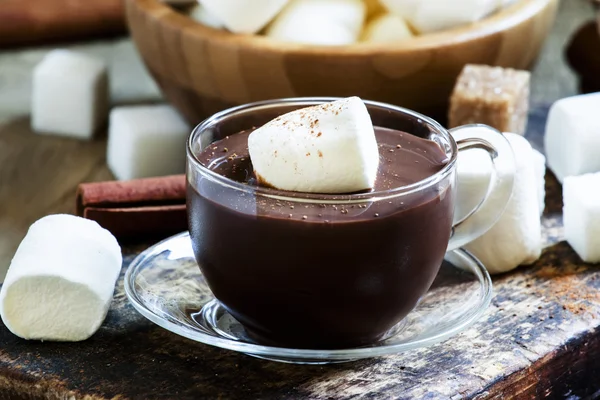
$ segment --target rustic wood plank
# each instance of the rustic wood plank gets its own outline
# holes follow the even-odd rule
[[[74,213],[75,202],[74,197],[77,186],[80,182],[113,179],[105,164],[106,139],[102,138],[88,143],[74,140],[44,135],[37,135],[31,132],[28,119],[22,118],[0,127],[0,229],[2,233],[0,241],[0,270],[3,277],[9,261],[30,224],[45,215],[53,213]]]

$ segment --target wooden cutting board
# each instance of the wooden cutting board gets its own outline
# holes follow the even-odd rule
[[[119,0],[0,0],[0,47],[50,43],[65,40],[81,40],[96,37],[109,36],[126,33],[126,26],[123,1]]]
[[[78,343],[61,343],[26,341],[15,337],[0,322],[0,399],[291,399],[304,398],[328,400],[373,399],[439,399],[586,398],[600,389],[600,268],[584,263],[562,239],[561,196],[560,186],[552,175],[547,174],[547,205],[543,219],[546,247],[540,260],[533,265],[494,277],[495,295],[488,310],[478,322],[463,333],[431,347],[401,354],[336,365],[322,366],[290,365],[266,361],[190,341],[156,326],[137,313],[128,302],[124,293],[122,277],[118,282],[114,301],[105,323],[91,339]],[[535,107],[530,116],[528,140],[540,150],[548,107]],[[127,248],[125,252],[125,269],[140,248]]]

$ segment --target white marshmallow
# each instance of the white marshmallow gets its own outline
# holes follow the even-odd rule
[[[278,189],[302,192],[325,193],[347,193],[372,188],[376,177],[379,160],[379,154],[373,126],[365,104],[357,96],[294,111],[279,117],[251,133],[248,140],[249,153],[256,173],[264,182]]]
[[[517,164],[512,195],[503,214],[493,227],[483,235],[464,247],[481,260],[490,273],[499,273],[511,270],[522,264],[531,264],[540,257],[542,247],[541,224],[539,216],[538,189],[531,145],[522,136],[510,133],[505,134],[513,150]],[[480,163],[460,166],[465,160],[462,153],[458,160],[460,174],[483,175]],[[458,182],[459,201],[470,195],[461,184],[467,177],[459,175]],[[490,179],[485,180],[479,177],[478,181],[484,185],[475,192],[476,200],[481,199],[480,194],[485,193]],[[479,161],[474,157],[467,160],[467,162]]]
[[[353,43],[357,41],[364,23],[366,15],[366,5],[360,0],[292,0],[266,29],[266,36],[282,41],[320,45],[344,45]]]
[[[388,11],[401,17],[405,19],[412,20],[416,15],[421,2],[426,0],[379,0]]]
[[[369,22],[368,22],[361,36],[361,41],[378,43],[391,42],[397,42],[414,37],[406,22],[403,18],[392,14],[384,14],[374,18]]]
[[[212,15],[222,22],[227,29],[235,33],[255,33],[259,31],[279,13],[289,0],[198,0]]]
[[[536,179],[538,191],[539,213],[541,215],[543,214],[545,207],[545,180],[546,164],[546,160],[545,156],[538,151],[533,148],[533,160]]]
[[[455,205],[455,212],[454,221],[456,222],[463,219],[476,208],[486,195],[492,174],[493,168],[492,162],[489,155],[486,151],[479,149],[473,149],[459,153],[457,164],[457,197]]]
[[[66,50],[54,50],[47,54],[45,58],[35,67],[33,74],[32,117],[31,121],[33,130],[39,133],[49,133],[73,137],[81,139],[90,139],[102,124],[106,121],[108,106],[108,88],[107,67],[105,63],[89,56]]]
[[[518,0],[498,0],[499,4],[499,8],[504,8],[508,7],[517,1]]]
[[[600,158],[598,154],[600,147],[600,120],[597,115],[600,108],[600,93],[576,96],[562,99],[554,103],[550,110],[547,122],[545,136],[545,150],[548,167],[553,171],[560,183],[568,176],[600,171]]]
[[[382,0],[383,4],[392,12],[405,18],[415,29],[421,33],[425,33],[447,29],[471,23],[478,21],[498,8],[498,0],[456,0],[452,1],[442,0]]]
[[[583,261],[593,263],[600,263],[600,173],[593,173],[576,176],[566,177],[563,186],[563,220],[566,239]]]
[[[188,12],[188,16],[198,22],[206,26],[211,27],[216,29],[220,29],[224,28],[224,24],[220,19],[209,12],[205,7],[198,3],[191,8]]]
[[[107,164],[117,179],[123,180],[184,173],[185,169],[186,141],[190,131],[190,127],[173,107],[166,105],[119,107],[112,110],[110,116],[107,156]]]
[[[53,215],[43,218],[34,223],[21,243],[11,263],[0,292],[0,314],[4,323],[11,332],[24,339],[65,341],[76,341],[85,340],[95,333],[106,317],[112,299],[115,283],[121,270],[122,260],[120,247],[113,235],[93,221],[68,215]]]

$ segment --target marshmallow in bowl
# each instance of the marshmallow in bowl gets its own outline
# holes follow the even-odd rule
[[[379,164],[379,154],[373,126],[367,108],[359,97],[351,97],[340,100],[297,110],[283,115],[269,122],[251,133],[248,139],[249,154],[257,177],[261,183],[282,190],[317,193],[348,193],[373,188]]]
[[[413,35],[405,20],[401,17],[391,14],[383,14],[374,18],[368,22],[361,36],[361,41],[366,42],[378,43],[391,42],[398,42],[413,37]]]
[[[0,315],[7,328],[14,334],[25,339],[63,341],[80,341],[88,338],[95,333],[105,318],[112,300],[115,284],[121,269],[122,259],[120,247],[112,234],[93,221],[69,215],[50,215],[39,220],[31,226],[12,260],[0,292]]]
[[[455,27],[475,22],[497,10],[500,5],[498,0],[459,0],[451,1],[429,0],[382,0],[383,4],[392,12],[407,19],[412,26],[420,33],[426,33],[438,31]]]
[[[401,17],[407,19],[412,20],[416,15],[421,2],[426,0],[379,0],[382,4],[388,11]]]
[[[194,20],[204,25],[212,28],[219,29],[223,28],[224,26],[223,22],[217,17],[212,14],[201,4],[197,2],[188,12],[188,16]]]
[[[538,181],[532,148],[528,141],[520,135],[509,133],[504,133],[512,147],[517,165],[512,195],[501,217],[491,229],[482,236],[465,246],[465,248],[474,254],[485,266],[491,274],[506,272],[515,268],[520,265],[526,265],[534,262],[541,256],[542,244]],[[459,199],[469,194],[462,192],[461,179],[459,175],[458,182]],[[461,170],[479,170],[479,165],[474,164],[469,168],[464,168]],[[462,162],[459,156],[458,164]]]
[[[221,21],[226,28],[232,32],[237,33],[255,33],[259,31],[280,12],[289,0],[199,0],[200,4],[206,8],[207,12],[214,16],[217,20]]]
[[[360,34],[366,15],[366,6],[362,0],[292,0],[267,28],[265,33],[267,37],[278,40],[305,44],[324,45],[346,45],[356,42]]]

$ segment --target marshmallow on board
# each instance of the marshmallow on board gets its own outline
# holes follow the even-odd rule
[[[115,284],[120,272],[122,263],[121,249],[113,235],[93,221],[69,215],[50,215],[39,220],[31,226],[12,260],[0,292],[0,315],[7,328],[14,334],[24,339],[62,341],[79,341],[87,339],[96,332],[106,317],[113,295]]]
[[[367,108],[359,97],[351,97],[345,99],[301,109],[285,114],[267,123],[250,134],[248,141],[249,154],[257,176],[264,184],[283,190],[318,193],[347,193],[372,188],[375,182],[379,161],[379,154],[373,126]]]
[[[361,32],[366,16],[366,6],[362,0],[292,0],[267,28],[265,33],[267,37],[278,40],[305,44],[326,45],[344,45],[356,42]]]
[[[517,165],[512,196],[501,217],[491,229],[479,238],[464,247],[479,258],[491,274],[506,272],[515,268],[520,265],[533,263],[540,257],[542,248],[541,225],[539,214],[539,192],[533,158],[533,150],[527,140],[520,135],[509,133],[504,134],[509,141],[514,152]],[[480,164],[472,164],[479,160],[475,158],[464,158],[462,153],[458,160],[458,202],[472,194],[479,200],[489,184],[489,178],[477,180],[484,187],[466,187],[460,183],[469,177],[463,175],[482,175]],[[485,134],[480,137],[485,140]],[[471,165],[464,165],[466,161]]]
[[[288,0],[199,0],[200,4],[205,7],[207,11],[224,24],[227,29],[235,33],[243,33],[250,34],[258,32],[276,16],[288,2]]]

